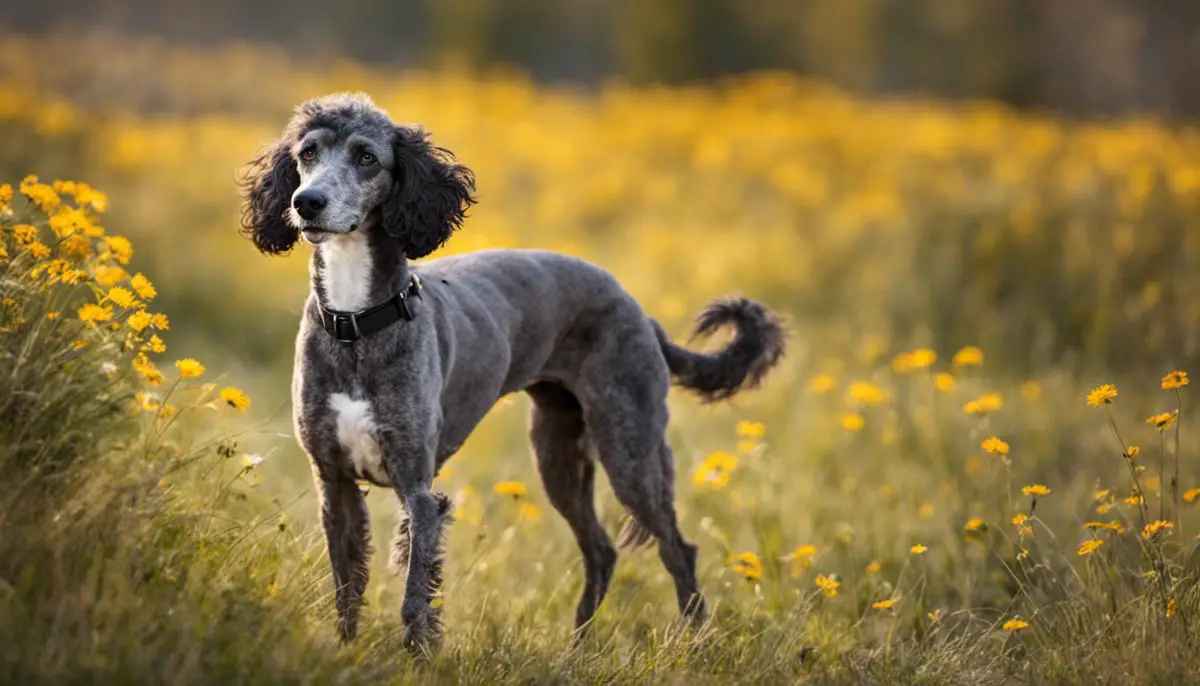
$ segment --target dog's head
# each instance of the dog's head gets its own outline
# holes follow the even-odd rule
[[[364,94],[341,94],[312,99],[299,107],[278,141],[265,149],[249,164],[240,183],[244,197],[242,232],[265,254],[287,253],[301,236],[316,245],[331,237],[377,225],[400,242],[408,258],[421,258],[441,246],[460,225],[469,206],[473,203],[474,177],[469,169],[456,163],[451,152],[431,144],[424,130],[397,125]]]

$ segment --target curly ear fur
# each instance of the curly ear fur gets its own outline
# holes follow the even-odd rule
[[[394,168],[395,188],[382,207],[382,220],[386,231],[400,241],[408,258],[415,259],[428,255],[445,243],[455,229],[459,229],[469,207],[476,202],[473,196],[475,185],[474,175],[468,168],[455,162],[454,156],[447,150],[432,145],[423,130],[397,126],[394,147],[395,163]]]
[[[266,254],[283,254],[290,251],[299,238],[299,231],[289,223],[286,216],[292,196],[299,184],[299,175],[289,147],[281,141],[261,151],[247,166],[238,182],[243,198],[241,233],[252,241],[259,250]]]

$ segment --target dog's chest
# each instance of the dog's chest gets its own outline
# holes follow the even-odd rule
[[[378,441],[379,431],[372,406],[369,400],[354,397],[345,393],[332,393],[329,398],[329,408],[333,415],[336,437],[349,461],[350,465],[359,477],[383,485],[391,484],[383,461],[383,455]]]

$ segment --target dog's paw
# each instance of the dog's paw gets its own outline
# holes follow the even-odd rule
[[[404,646],[415,655],[422,655],[429,656],[438,651],[441,646],[443,635],[443,629],[439,609],[432,607],[428,607],[422,612],[411,616],[405,619],[404,630]]]
[[[401,616],[404,626],[404,645],[415,652],[435,652],[440,645],[443,632],[441,613],[442,598],[436,595],[427,600],[412,599],[402,607]]]

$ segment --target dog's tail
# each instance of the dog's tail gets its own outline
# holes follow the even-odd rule
[[[651,320],[670,371],[680,385],[697,392],[707,403],[727,399],[743,389],[756,387],[784,353],[786,334],[779,318],[759,302],[743,298],[727,298],[711,301],[696,319],[693,338],[710,334],[727,324],[733,325],[736,334],[725,348],[710,354],[694,352],[671,342],[658,322]]]

